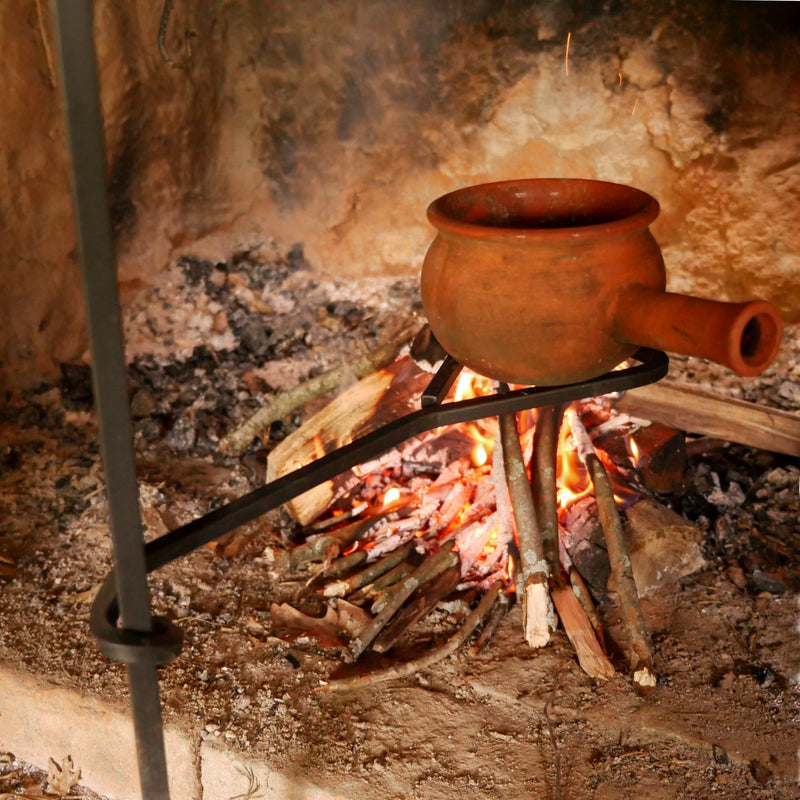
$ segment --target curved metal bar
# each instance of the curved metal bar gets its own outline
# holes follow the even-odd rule
[[[642,348],[633,356],[642,363],[635,366],[607,373],[590,381],[554,387],[531,387],[507,393],[444,404],[432,404],[385,425],[305,466],[275,480],[146,544],[145,554],[147,572],[151,572],[279,506],[319,484],[402,443],[412,437],[441,426],[473,421],[478,419],[622,391],[657,381],[668,373],[668,357],[664,353]],[[101,587],[92,607],[91,630],[102,643],[112,643],[118,640],[116,591],[113,571]]]

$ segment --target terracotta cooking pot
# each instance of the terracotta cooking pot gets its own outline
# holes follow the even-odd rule
[[[779,346],[782,326],[778,311],[768,302],[724,303],[666,292],[664,261],[648,226],[660,212],[656,200],[640,190],[612,183],[574,179],[529,179],[472,186],[445,195],[429,205],[428,219],[439,231],[426,256],[421,277],[422,303],[432,330],[449,354],[479,373],[508,383],[558,385],[596,377],[627,359],[640,345],[721,362],[745,377],[759,374],[773,361]]]

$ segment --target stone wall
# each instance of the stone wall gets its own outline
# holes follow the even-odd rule
[[[589,177],[630,183],[655,194],[663,212],[653,229],[665,252],[672,289],[731,300],[761,296],[779,303],[788,320],[800,320],[800,66],[796,4],[769,3],[543,2],[472,0],[365,0],[298,3],[291,0],[229,0],[211,5],[175,0],[161,52],[158,43],[163,0],[97,0],[95,5],[113,216],[123,296],[157,280],[164,267],[182,253],[218,259],[274,239],[287,249],[300,241],[313,268],[344,276],[416,273],[432,234],[424,215],[427,204],[442,192],[470,183],[516,177]],[[0,8],[4,79],[0,102],[0,312],[0,382],[16,387],[55,374],[59,362],[80,359],[86,347],[68,182],[66,150],[48,4],[8,0]]]

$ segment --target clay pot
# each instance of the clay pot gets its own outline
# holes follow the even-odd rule
[[[667,293],[664,264],[659,247],[647,227],[660,213],[656,200],[640,190],[612,183],[573,179],[529,179],[486,184],[457,190],[432,202],[427,217],[439,231],[425,258],[421,280],[422,302],[431,328],[447,352],[480,374],[510,383],[556,385],[581,381],[600,375],[626,359],[640,346],[712,359],[747,377],[761,373],[775,357],[780,343],[781,323],[777,310],[767,302],[725,303]]]

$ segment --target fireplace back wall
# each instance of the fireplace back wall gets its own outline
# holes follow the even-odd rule
[[[416,0],[296,3],[284,0],[198,4],[176,0],[167,19],[162,0],[97,1],[95,6],[114,224],[124,298],[159,279],[160,271],[181,254],[220,260],[275,240],[285,251],[300,241],[311,267],[344,277],[417,273],[432,234],[424,210],[436,196],[465,184],[516,177],[585,177],[629,183],[657,196],[663,211],[653,230],[664,251],[672,289],[732,301],[759,295],[780,305],[788,321],[800,321],[800,62],[796,3],[518,2]],[[9,0],[0,8],[0,39],[4,51],[0,175],[0,308],[6,321],[0,330],[0,384],[14,388],[54,376],[59,363],[81,359],[86,343],[68,180],[66,148],[48,5]]]

